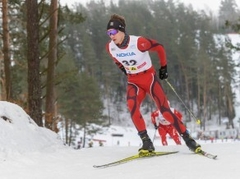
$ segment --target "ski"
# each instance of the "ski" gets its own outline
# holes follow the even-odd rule
[[[211,154],[202,150],[203,149],[199,149],[196,153],[200,155],[204,156],[208,158],[213,159],[215,160],[217,157],[217,155]]]
[[[118,165],[129,162],[135,160],[140,159],[153,157],[167,155],[178,153],[178,151],[174,151],[172,152],[153,152],[141,153],[127,157],[123,159],[108,163],[100,165],[95,165],[92,167],[97,168],[104,168]]]

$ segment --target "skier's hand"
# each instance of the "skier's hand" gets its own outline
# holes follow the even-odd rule
[[[124,67],[122,67],[124,66],[120,67],[121,71],[126,75],[127,75],[127,73]]]
[[[159,77],[162,81],[163,80],[168,78],[167,65],[164,66],[159,69]]]
[[[118,62],[115,63],[122,72],[126,75],[127,75],[127,73],[123,65]]]
[[[154,123],[155,130],[156,129],[158,129],[158,127],[156,123]]]

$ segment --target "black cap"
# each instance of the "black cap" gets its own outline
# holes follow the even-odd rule
[[[116,29],[120,31],[125,32],[125,26],[118,20],[110,20],[107,25],[107,30],[110,29]]]

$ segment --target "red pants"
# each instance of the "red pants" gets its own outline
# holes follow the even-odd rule
[[[128,75],[127,96],[127,102],[128,108],[130,112],[132,120],[135,126],[139,133],[140,132],[146,130],[146,127],[145,122],[142,116],[140,111],[140,107],[142,102],[146,96],[146,94],[149,94],[162,114],[164,118],[168,120],[176,129],[180,134],[185,132],[186,128],[182,121],[177,118],[173,113],[169,107],[167,98],[163,90],[159,80],[153,67],[151,68],[145,72],[133,75]]]
[[[166,137],[166,136],[168,133],[170,137],[174,140],[177,145],[181,145],[180,137],[179,136],[175,128],[171,125],[159,125],[158,130],[160,137],[161,137],[162,145],[168,145]]]

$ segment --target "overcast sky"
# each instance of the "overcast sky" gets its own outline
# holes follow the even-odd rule
[[[179,0],[179,2],[182,2],[186,4],[186,5],[191,4],[192,4],[195,9],[195,10],[199,10],[204,9],[208,11],[209,10],[213,10],[211,11],[217,12],[219,8],[221,0]],[[64,6],[66,4],[71,5],[75,3],[75,2],[84,3],[91,1],[89,0],[71,0],[71,2],[68,0],[60,0],[60,4],[61,2]],[[240,0],[235,0],[235,2],[237,3],[239,10],[240,8]],[[112,0],[113,2],[117,2],[119,0]],[[111,0],[107,0],[105,1],[109,1]]]

